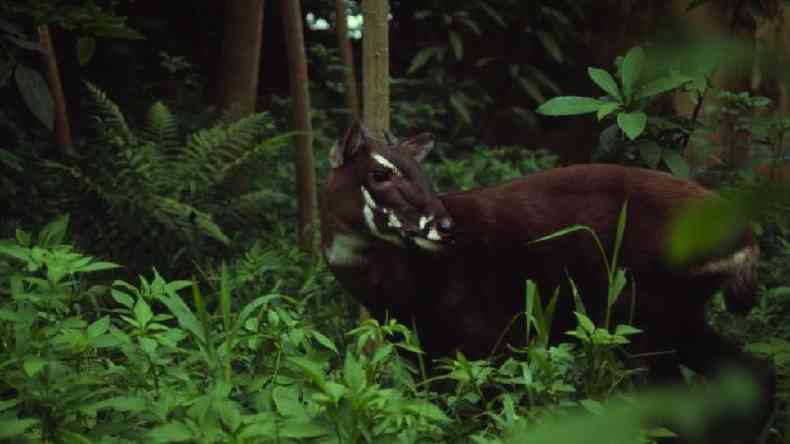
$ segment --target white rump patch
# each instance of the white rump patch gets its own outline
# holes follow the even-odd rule
[[[375,153],[372,153],[371,156],[378,164],[392,171],[393,175],[402,175],[399,169],[392,163],[387,159],[379,154]]]
[[[336,234],[333,238],[331,245],[324,249],[324,254],[327,261],[330,265],[337,266],[353,266],[366,264],[367,259],[362,251],[369,245],[364,239],[356,235],[340,234]]]
[[[729,256],[722,258],[712,260],[698,267],[694,270],[694,274],[737,273],[741,268],[754,266],[757,261],[759,254],[759,248],[755,246],[749,246]]]

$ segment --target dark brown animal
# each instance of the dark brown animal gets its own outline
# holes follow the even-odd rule
[[[431,358],[447,356],[458,350],[473,358],[489,357],[503,332],[508,343],[524,345],[523,328],[517,325],[505,332],[513,316],[523,311],[526,279],[533,279],[546,294],[572,277],[592,318],[602,319],[606,303],[606,278],[602,258],[589,234],[582,232],[540,243],[530,242],[574,224],[590,226],[610,253],[613,247],[619,212],[624,202],[628,201],[627,223],[620,253],[620,265],[629,270],[637,289],[634,324],[644,330],[633,345],[637,351],[673,351],[646,363],[657,378],[679,378],[678,363],[709,376],[731,361],[745,367],[755,375],[763,390],[764,403],[761,418],[767,417],[774,390],[773,371],[714,332],[705,320],[705,305],[717,289],[722,288],[729,308],[744,313],[755,303],[758,247],[748,229],[721,249],[682,267],[671,267],[662,258],[670,218],[687,203],[719,197],[701,186],[655,171],[609,165],[582,165],[550,170],[496,186],[437,196],[417,165],[431,147],[426,135],[382,144],[373,141],[363,128],[354,127],[332,151],[333,168],[324,187],[322,202],[322,242],[325,259],[342,285],[379,320],[388,315],[417,328],[424,349]],[[560,298],[553,330],[556,339],[575,325],[571,297]],[[618,304],[615,320],[624,321],[628,306]]]

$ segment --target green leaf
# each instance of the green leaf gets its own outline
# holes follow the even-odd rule
[[[537,113],[549,116],[563,116],[585,114],[596,112],[605,102],[594,98],[573,96],[563,96],[550,99],[537,108]]]
[[[472,125],[472,120],[471,115],[465,103],[463,96],[460,94],[452,94],[449,99],[450,105],[466,124]]]
[[[421,417],[439,422],[449,422],[450,418],[440,409],[434,404],[427,402],[418,402],[420,401],[409,404],[406,408],[406,410],[410,411]]]
[[[17,437],[25,433],[25,432],[39,423],[39,421],[35,419],[0,419],[0,439],[4,440]]]
[[[690,174],[690,167],[684,158],[678,153],[674,151],[668,150],[663,153],[662,157],[669,170],[676,176],[682,178],[688,178]]]
[[[78,269],[77,272],[91,272],[102,271],[112,269],[121,268],[121,265],[109,262],[93,262]]]
[[[305,407],[300,400],[300,391],[298,387],[294,385],[282,386],[275,387],[272,391],[272,399],[277,409],[277,412],[286,417],[296,417],[304,419],[308,417]]]
[[[622,324],[616,327],[615,334],[617,335],[626,336],[631,335],[638,334],[643,331],[639,329],[630,325]]]
[[[69,223],[69,214],[65,214],[58,217],[54,220],[46,225],[38,234],[38,245],[41,247],[52,247],[63,244]]]
[[[15,71],[15,79],[24,102],[32,113],[44,126],[50,130],[54,130],[54,102],[49,90],[48,84],[39,73],[21,64],[18,64]]]
[[[117,290],[112,289],[110,293],[114,300],[120,304],[130,309],[132,309],[134,305],[134,299],[127,294]]]
[[[532,98],[538,103],[544,103],[546,100],[537,84],[534,82],[526,78],[520,76],[518,78],[518,82],[522,89]]]
[[[610,114],[620,108],[620,103],[616,102],[605,102],[598,110],[596,116],[599,121],[603,119]]]
[[[249,440],[252,438],[259,438],[265,441],[265,442],[274,441],[276,429],[274,419],[270,417],[262,418],[256,419],[256,421],[248,425],[244,426],[239,435],[239,438],[243,440]]]
[[[153,313],[150,307],[143,298],[139,298],[134,308],[135,320],[137,321],[141,328],[145,328],[148,323],[150,322],[153,317]]]
[[[176,318],[180,326],[194,335],[200,342],[205,343],[206,341],[202,326],[195,315],[177,294],[174,293],[168,296],[160,296],[160,300],[171,312]]]
[[[458,33],[453,31],[449,31],[449,40],[456,60],[462,60],[463,56],[463,43],[461,38]]]
[[[332,429],[315,421],[309,421],[293,419],[293,420],[285,420],[280,431],[280,436],[284,438],[295,439],[305,439],[316,438],[328,435],[332,433]]]
[[[33,358],[26,359],[23,364],[23,368],[28,377],[32,378],[37,374],[47,365],[47,361],[42,358],[38,357],[31,357]]]
[[[93,322],[87,329],[86,333],[89,338],[96,338],[100,336],[109,330],[110,322],[109,316],[105,316]]]
[[[77,42],[77,56],[79,64],[84,66],[91,60],[95,53],[96,47],[96,42],[95,38],[91,37],[81,37]]]
[[[650,140],[646,140],[638,145],[640,157],[645,164],[646,165],[654,170],[658,165],[662,156],[662,150],[661,146],[654,141]]]
[[[178,422],[172,422],[161,426],[156,427],[148,433],[148,438],[156,442],[172,443],[173,442],[185,442],[192,441],[194,437],[192,432],[185,424]]]
[[[624,102],[618,86],[615,80],[610,73],[602,69],[590,67],[588,70],[588,75],[596,84],[599,87],[611,97],[615,99],[619,102]]]
[[[353,393],[360,393],[367,385],[366,375],[364,370],[357,361],[352,353],[347,353],[346,356],[343,372],[343,378],[345,383]]]
[[[618,126],[620,127],[629,139],[634,140],[643,133],[646,127],[647,117],[645,113],[641,112],[634,112],[632,113],[622,113],[618,114],[617,119]]]
[[[638,46],[631,49],[624,58],[622,63],[621,70],[624,100],[628,103],[630,103],[633,96],[634,89],[640,79],[644,66],[645,57],[644,50]]]
[[[577,312],[573,313],[576,315],[579,325],[585,332],[592,333],[596,330],[594,323],[585,315],[577,311]]]
[[[549,54],[556,62],[561,63],[564,61],[563,53],[554,37],[550,34],[544,31],[539,30],[536,31],[536,35],[544,48]]]
[[[328,349],[334,351],[337,355],[339,353],[334,343],[327,337],[318,331],[314,329],[311,334],[321,345]]]
[[[407,72],[407,74],[411,74],[418,70],[426,64],[430,59],[438,54],[439,48],[435,47],[428,47],[418,52],[412,60],[411,66]]]
[[[673,73],[667,76],[657,79],[645,85],[640,90],[636,98],[637,100],[651,97],[668,92],[681,87],[685,84],[693,80],[693,78],[676,73]]]

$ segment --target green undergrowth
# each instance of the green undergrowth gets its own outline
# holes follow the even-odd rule
[[[502,362],[472,361],[461,354],[438,361],[432,374],[424,373],[418,339],[410,329],[394,321],[351,324],[355,307],[343,296],[322,264],[307,265],[288,242],[260,242],[229,264],[196,267],[196,281],[168,280],[155,270],[130,282],[113,279],[119,265],[83,254],[67,241],[68,217],[59,217],[35,234],[17,230],[15,238],[0,243],[0,442],[91,443],[505,443],[649,442],[672,433],[664,425],[693,437],[723,413],[745,413],[754,393],[749,383],[735,375],[693,389],[641,393],[633,390],[631,373],[618,360],[618,350],[636,330],[625,326],[596,325],[580,311],[578,326],[568,335],[579,341],[552,345],[547,343],[554,303],[543,305],[535,287],[530,285],[524,299],[531,341]],[[609,278],[617,283],[620,274],[613,268]]]

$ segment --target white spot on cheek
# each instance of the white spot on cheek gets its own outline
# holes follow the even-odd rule
[[[373,209],[370,205],[365,205],[363,209],[363,216],[367,226],[371,232],[374,236],[379,238],[390,242],[403,247],[403,242],[399,237],[395,235],[382,233],[378,228],[375,223]],[[363,186],[363,195],[367,193]],[[391,212],[389,217],[392,217]]]
[[[400,228],[402,227],[402,223],[400,221],[394,213],[390,211],[387,212],[388,216],[388,226],[394,228]]]
[[[436,229],[437,228],[431,228],[427,234],[427,238],[431,240],[437,241],[441,240],[441,237]]]
[[[374,160],[379,164],[387,169],[391,170],[394,175],[401,175],[400,170],[392,163],[381,155],[374,153],[370,154]]]
[[[433,220],[433,216],[421,216],[420,220],[419,221],[419,227],[422,231],[425,227],[425,226]]]

